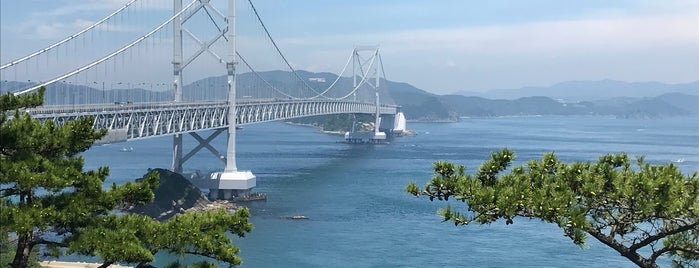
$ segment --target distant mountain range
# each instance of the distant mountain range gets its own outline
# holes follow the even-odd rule
[[[547,87],[525,87],[514,89],[499,89],[482,92],[459,91],[454,93],[456,95],[475,96],[493,99],[507,99],[512,100],[524,97],[537,96],[543,96],[568,101],[596,101],[614,98],[635,97],[633,98],[653,97],[672,92],[682,93],[692,95],[699,95],[699,81],[679,84],[668,84],[657,82],[626,82],[614,80],[601,80],[597,81],[571,81],[563,82]]]
[[[560,83],[550,87],[526,87],[518,89],[492,91],[484,94],[492,98],[457,94],[441,95],[433,94],[404,83],[389,82],[389,94],[397,104],[401,105],[407,119],[413,120],[430,121],[456,120],[460,117],[483,117],[529,115],[605,115],[623,118],[656,118],[668,116],[699,116],[699,81],[690,83],[673,85],[654,82],[631,83],[609,80],[600,81],[576,81]]]
[[[699,96],[680,93],[667,93],[659,96],[643,98],[632,98],[611,102],[595,102],[587,101],[565,102],[542,96],[528,97],[519,98],[514,100],[494,100],[477,97],[470,97],[458,95],[447,95],[441,97],[442,102],[455,116],[464,117],[484,117],[526,115],[602,115],[615,116],[623,118],[658,118],[668,116],[699,116]]]
[[[389,90],[380,93],[383,100],[390,100],[399,105],[409,120],[433,121],[451,121],[463,117],[482,117],[532,115],[609,115],[624,118],[656,118],[668,116],[699,116],[699,81],[674,85],[655,82],[632,83],[610,80],[600,81],[575,81],[559,83],[550,87],[526,87],[518,89],[497,90],[476,94],[481,96],[467,96],[459,94],[441,95],[434,94],[405,83],[390,81],[383,81]],[[88,101],[112,100],[116,97],[120,101],[172,100],[173,92],[151,91],[144,85],[103,91],[93,87],[57,83],[49,87],[46,100],[50,104],[84,103]],[[188,100],[209,99],[221,99],[226,97],[226,76],[204,78],[184,86],[184,98]],[[250,73],[238,74],[238,97],[246,96],[255,97],[254,75]],[[319,88],[323,88],[336,79],[337,75],[330,73],[317,73],[301,71],[297,74],[304,79],[313,79]],[[281,85],[291,74],[283,70],[258,73],[272,84],[277,84],[282,88],[289,85]],[[24,87],[29,83],[23,82],[0,81],[0,89]],[[344,87],[351,87],[353,79],[345,77],[340,79],[337,86]],[[66,94],[70,91],[78,94]],[[73,96],[71,101],[66,96]]]

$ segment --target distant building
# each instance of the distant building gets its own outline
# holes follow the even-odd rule
[[[318,82],[322,83],[326,82],[326,79],[324,78],[317,77],[315,78],[309,78],[307,79],[311,82]]]

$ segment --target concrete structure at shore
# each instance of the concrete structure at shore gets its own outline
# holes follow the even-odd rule
[[[344,137],[346,142],[351,143],[385,143],[393,137],[400,136],[406,131],[406,120],[402,112],[398,112],[393,116],[379,116],[377,112],[376,122],[373,126],[373,131],[356,131],[356,122],[354,123],[351,131],[345,133]],[[364,129],[367,126],[363,126]]]

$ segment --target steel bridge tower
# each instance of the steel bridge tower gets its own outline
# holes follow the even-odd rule
[[[227,73],[228,97],[228,112],[227,117],[228,123],[227,134],[228,132],[227,147],[225,157],[208,143],[226,129],[218,129],[209,137],[205,139],[193,132],[189,132],[200,144],[184,157],[182,153],[182,134],[174,134],[173,147],[173,172],[183,173],[182,164],[202,148],[206,148],[225,162],[224,171],[212,173],[209,178],[191,178],[198,187],[210,189],[209,197],[213,199],[229,199],[235,196],[248,195],[251,189],[256,186],[256,178],[251,171],[238,171],[236,164],[236,81],[236,35],[235,28],[236,0],[228,0],[228,10],[225,19],[228,27],[221,29],[209,42],[201,42],[188,31],[183,31],[186,21],[202,9],[216,9],[209,4],[209,0],[205,0],[198,3],[193,12],[180,15],[174,22],[174,46],[173,65],[175,102],[182,102],[182,72],[188,64],[206,51],[210,54],[225,63]],[[202,47],[185,61],[183,55],[183,32],[189,34]],[[223,36],[227,41],[228,54],[226,59],[220,58],[217,54],[210,50],[210,46]],[[182,0],[174,0],[174,14],[179,13],[182,8]],[[213,14],[224,14],[218,11]]]
[[[376,109],[374,113],[374,130],[370,132],[355,131],[356,120],[353,124],[352,131],[345,133],[345,140],[350,143],[384,143],[387,139],[387,134],[381,131],[380,127],[382,123],[382,118],[380,112],[380,96],[379,91],[381,87],[381,79],[385,80],[385,76],[378,46],[359,46],[354,48],[352,56],[352,64],[353,88],[358,86],[358,80],[364,83],[375,92],[374,98]],[[353,97],[356,101],[356,92]]]

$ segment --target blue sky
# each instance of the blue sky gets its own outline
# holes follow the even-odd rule
[[[677,83],[699,80],[699,0],[635,1],[562,1],[558,0],[482,1],[447,0],[431,1],[394,0],[381,1],[361,0],[350,1],[332,0],[281,1],[256,0],[255,4],[279,45],[296,68],[314,71],[338,72],[354,45],[379,44],[388,79],[409,83],[431,92],[447,93],[459,90],[471,91],[528,86],[544,86],[570,80],[591,80],[612,79],[628,81],[654,81]],[[1,35],[0,43],[3,63],[40,48],[76,31],[124,4],[127,0],[2,0],[0,4]],[[151,3],[146,5],[154,10],[169,12],[170,2]],[[249,16],[246,0],[238,0],[239,17]],[[255,26],[239,25],[240,35],[255,31]]]

